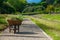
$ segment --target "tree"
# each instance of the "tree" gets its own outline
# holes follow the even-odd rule
[[[56,0],[46,0],[46,2],[49,6],[49,4],[53,5],[55,1]]]
[[[0,4],[4,2],[7,2],[7,0],[0,0]]]
[[[51,14],[51,12],[54,12],[54,6],[52,5],[48,5],[46,9],[46,13],[47,12]]]
[[[26,0],[8,0],[8,1],[16,10],[17,11],[22,12],[25,7],[26,3]]]
[[[5,13],[10,13],[15,12],[14,8],[10,6],[7,2],[7,0],[1,0],[0,3],[0,13],[4,14]]]

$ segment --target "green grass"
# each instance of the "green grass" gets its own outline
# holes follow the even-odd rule
[[[53,21],[59,21],[60,23],[60,14],[42,14],[38,16],[42,17],[41,18]]]
[[[6,20],[4,19],[0,19],[0,24],[7,24]]]
[[[49,21],[41,19],[35,18],[31,18],[33,17],[29,18],[34,22],[41,28],[49,35],[54,39],[52,40],[60,40],[60,23]]]
[[[0,24],[7,24],[6,19],[6,17],[5,16],[1,16],[0,14]]]
[[[4,25],[7,25],[6,17],[8,16],[5,15],[0,15],[0,31],[1,31],[7,27]]]

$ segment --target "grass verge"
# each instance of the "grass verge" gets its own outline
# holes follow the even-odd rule
[[[5,29],[6,29],[7,25],[6,27],[7,23],[6,18],[8,16],[4,15],[0,15],[0,32],[4,30]]]
[[[52,40],[60,40],[60,23],[53,22],[41,19],[35,18],[30,17],[30,19],[34,22],[41,28],[49,35],[54,39]]]
[[[37,16],[43,19],[51,20],[52,21],[56,21],[60,22],[60,14],[41,14],[37,15]]]

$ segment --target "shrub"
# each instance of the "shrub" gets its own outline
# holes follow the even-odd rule
[[[5,16],[0,16],[0,24],[7,24]]]
[[[19,20],[23,21],[23,18],[25,18],[21,15],[20,15],[16,18]]]
[[[14,20],[18,20],[23,21],[23,17],[24,16],[20,15],[16,17],[13,17],[10,19]]]
[[[7,23],[5,19],[0,19],[0,24],[6,24]]]

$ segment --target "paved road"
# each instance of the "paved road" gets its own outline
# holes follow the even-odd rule
[[[43,32],[45,31],[43,31],[36,25],[30,20],[27,18],[25,18],[24,21],[23,21],[21,26],[20,27],[20,33],[17,33],[15,34],[7,32],[10,30],[8,28],[3,32],[0,34],[0,40],[50,40],[52,39]]]

